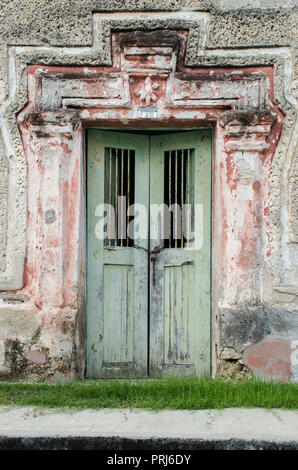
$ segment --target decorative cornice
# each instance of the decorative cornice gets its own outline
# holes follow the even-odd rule
[[[47,137],[50,135],[63,134],[64,136],[71,137],[73,131],[80,121],[77,111],[68,109],[61,109],[54,112],[50,111],[32,112],[27,114],[24,119],[24,123],[26,127],[30,127],[30,131],[35,133],[40,137]]]
[[[265,109],[263,110],[238,110],[226,111],[221,114],[220,120],[221,126],[226,127],[227,125],[234,126],[239,126],[244,129],[252,126],[269,124],[271,126],[275,123],[276,119],[276,115],[269,110]]]
[[[225,128],[225,134],[226,138],[225,145],[226,152],[248,151],[265,153],[269,147],[266,141],[266,139],[270,132],[272,127],[276,121],[277,117],[269,110],[251,110],[247,111],[226,111],[220,116],[220,125]]]

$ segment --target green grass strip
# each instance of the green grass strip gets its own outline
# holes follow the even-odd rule
[[[253,380],[230,381],[192,378],[183,379],[179,378],[171,378],[167,379],[142,381],[117,380],[79,381],[52,384],[40,383],[29,384],[4,382],[0,383],[0,405],[8,405],[70,408],[119,408],[168,409],[187,409],[191,410],[212,408],[219,409],[230,407],[252,407],[294,409],[298,409],[298,386],[290,383],[278,383]]]

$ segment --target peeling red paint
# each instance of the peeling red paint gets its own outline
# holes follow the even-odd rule
[[[161,128],[189,129],[205,126],[214,127],[213,184],[213,235],[218,251],[212,255],[216,262],[215,282],[220,283],[221,303],[225,305],[255,302],[260,288],[258,272],[271,252],[268,199],[272,158],[281,132],[284,116],[273,102],[273,67],[190,68],[184,67],[184,55],[188,31],[174,32],[164,47],[148,45],[146,34],[116,33],[112,37],[114,54],[112,67],[62,66],[48,66],[32,65],[28,66],[28,103],[17,118],[28,163],[28,206],[27,229],[28,238],[25,271],[25,291],[32,297],[32,313],[41,308],[40,317],[48,329],[55,328],[59,317],[68,312],[72,319],[78,307],[84,268],[82,257],[80,217],[84,161],[83,156],[84,127],[95,126],[126,129]],[[258,90],[263,87],[266,103],[257,103],[258,94],[247,96],[247,80]],[[225,85],[235,88],[236,99],[225,97]],[[45,214],[50,210],[55,211],[55,222],[46,225]],[[255,99],[255,111],[238,111],[246,106],[249,99]],[[58,82],[57,94],[48,92]]]
[[[268,379],[273,379],[279,381],[288,381],[291,375],[291,342],[282,338],[269,338],[257,344],[249,346],[245,349],[243,356],[243,361],[257,376]]]
[[[260,192],[260,186],[261,186],[259,181],[254,181],[252,185],[254,191],[258,194],[255,195],[258,196]]]
[[[47,359],[47,358],[46,354],[41,351],[35,350],[30,350],[26,353],[25,354],[25,358],[29,361],[37,365],[42,365],[46,363]]]
[[[227,178],[226,178],[230,191],[233,192],[237,190],[237,168],[233,159],[231,155],[228,155],[226,159],[227,173]]]

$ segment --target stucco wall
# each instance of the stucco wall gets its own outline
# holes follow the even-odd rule
[[[187,52],[187,64],[192,67],[272,66],[274,71],[274,104],[279,108],[284,120],[281,134],[270,168],[270,189],[268,193],[268,248],[265,260],[256,260],[258,292],[243,297],[233,286],[213,299],[216,312],[214,326],[213,374],[245,376],[252,371],[257,375],[272,375],[278,378],[297,380],[298,368],[293,359],[295,342],[298,338],[298,222],[297,139],[297,47],[295,40],[297,16],[293,1],[256,2],[212,0],[182,1],[97,1],[93,0],[59,1],[0,1],[0,168],[0,310],[0,372],[3,377],[57,378],[62,375],[68,377],[83,374],[84,364],[84,325],[78,322],[82,296],[70,297],[69,303],[41,308],[29,287],[28,278],[23,278],[28,250],[27,215],[27,165],[16,117],[27,104],[28,92],[27,65],[110,65],[111,58],[110,43],[111,29],[149,29],[148,16],[141,16],[144,11],[169,12],[169,16],[151,20],[150,29],[172,25],[176,29],[183,24],[183,15],[190,11],[202,12],[197,26],[190,34]],[[77,279],[73,287],[75,294],[80,288],[80,273],[76,273]],[[217,260],[213,258],[213,272],[218,269]],[[96,24],[102,24],[100,31],[96,29]]]

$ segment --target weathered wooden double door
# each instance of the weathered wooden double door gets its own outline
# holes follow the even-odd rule
[[[88,378],[134,378],[155,377],[166,375],[208,375],[210,370],[210,249],[211,187],[211,131],[207,129],[195,131],[144,134],[107,131],[89,129],[87,142],[87,374]]]

